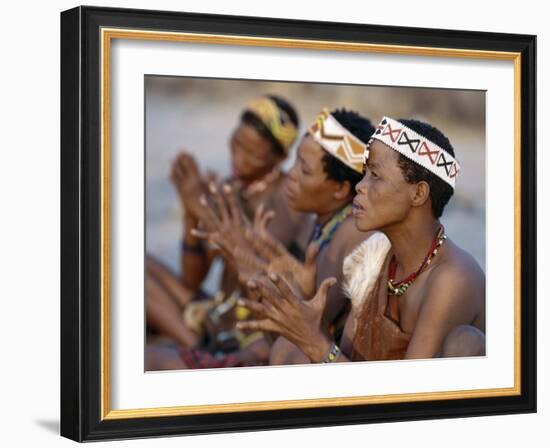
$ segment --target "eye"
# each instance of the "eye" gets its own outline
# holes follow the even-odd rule
[[[366,164],[365,163],[364,168],[365,176],[366,174],[369,178],[378,179],[379,177],[376,171],[375,171],[370,167]]]

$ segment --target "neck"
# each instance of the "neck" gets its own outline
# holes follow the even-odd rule
[[[325,224],[335,215],[343,208],[351,202],[347,201],[341,201],[343,202],[338,203],[332,207],[328,210],[322,213],[318,213],[317,216],[316,223],[319,224],[323,225]]]
[[[410,216],[406,221],[383,231],[391,242],[392,251],[395,257],[397,263],[398,271],[405,275],[418,269],[428,252],[436,234],[441,225],[439,221],[431,216],[431,214],[422,214],[425,216]]]

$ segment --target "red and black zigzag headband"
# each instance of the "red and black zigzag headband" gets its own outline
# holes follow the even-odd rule
[[[384,116],[369,142],[369,144],[375,139],[380,141],[408,158],[418,164],[432,172],[446,182],[454,189],[456,177],[460,169],[460,165],[456,159],[440,147],[428,139],[394,119]],[[365,158],[368,158],[369,150],[367,146],[365,153]]]

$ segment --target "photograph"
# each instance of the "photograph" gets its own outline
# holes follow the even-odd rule
[[[203,369],[338,362],[361,362],[427,358],[485,356],[485,160],[485,91],[195,78],[147,75],[145,79],[145,306],[146,318],[145,370]]]
[[[61,13],[61,235],[61,433],[79,441],[505,414],[536,411],[536,307],[530,299],[536,292],[535,109],[534,36],[375,25],[82,7]]]

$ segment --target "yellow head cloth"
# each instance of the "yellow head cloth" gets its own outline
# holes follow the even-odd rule
[[[297,129],[286,112],[278,107],[275,101],[267,97],[261,97],[255,99],[248,103],[246,109],[258,117],[267,128],[273,136],[281,145],[287,155],[290,147],[295,140],[297,135]]]
[[[309,128],[309,133],[322,147],[326,151],[352,169],[359,173],[363,173],[364,155],[367,144],[361,141],[340,124],[325,107]]]

